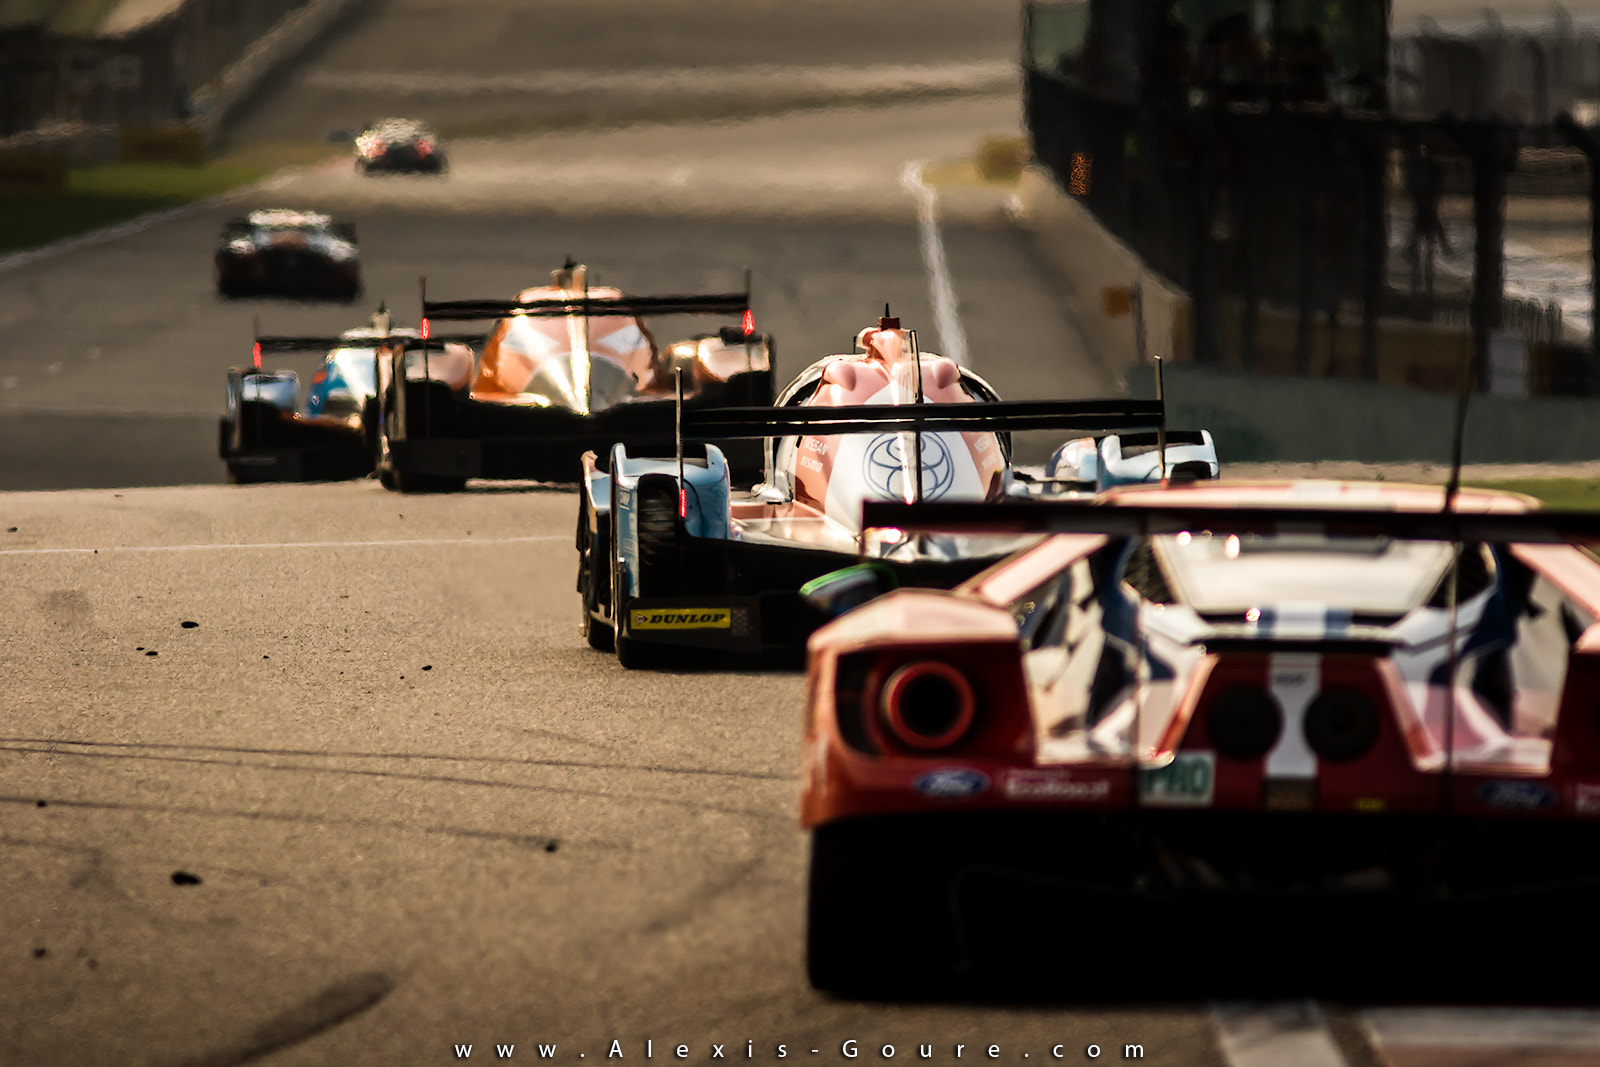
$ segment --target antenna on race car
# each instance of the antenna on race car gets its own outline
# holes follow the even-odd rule
[[[1459,663],[1457,646],[1459,571],[1464,543],[1457,537],[1452,540],[1451,562],[1446,576],[1448,617],[1447,642],[1447,665],[1445,707],[1445,764],[1442,780],[1444,791],[1442,803],[1445,814],[1449,814],[1452,804],[1453,737],[1457,710],[1456,679]],[[1463,352],[1459,376],[1459,386],[1452,441],[1451,468],[1444,495],[1442,515],[1452,514],[1456,497],[1459,491],[1463,457],[1466,416],[1472,388],[1471,352]]]
[[[580,412],[587,414],[591,409],[593,390],[593,361],[590,345],[591,340],[590,319],[587,303],[590,286],[587,267],[574,266],[571,270],[575,284],[581,282],[581,297],[585,305],[585,311],[581,319],[583,376]]]
[[[913,450],[912,461],[914,472],[914,496],[913,503],[921,502],[923,498],[923,467],[922,432],[919,428],[912,431]],[[914,366],[914,403],[919,405],[925,402],[920,353],[918,349],[915,330],[906,330],[911,350],[911,355]]]
[[[1155,359],[1156,400],[1161,407],[1162,415],[1157,427],[1158,459],[1161,485],[1165,487],[1168,482],[1166,458],[1166,429],[1163,372],[1163,359],[1158,354]]]
[[[421,302],[420,331],[422,346],[424,381],[431,379],[429,353],[429,324],[426,314],[426,275],[419,275],[419,298]],[[405,415],[406,369],[403,348],[396,361],[394,377],[397,400],[397,411],[400,415],[402,429],[408,425]],[[424,409],[424,421],[430,434],[432,430],[431,414],[432,390],[425,387],[423,391]]]
[[[753,371],[753,339],[755,333],[753,311],[749,305],[752,282],[752,270],[747,264],[744,268],[744,291],[746,295],[746,306],[741,321],[747,364],[746,371]],[[771,363],[770,357],[768,364],[770,371]]]
[[[684,479],[683,410],[684,401],[683,378],[683,368],[679,365],[675,370],[675,444],[679,500],[679,519],[687,519],[687,510],[686,485]]]
[[[254,340],[252,356],[253,358],[253,365],[256,370],[261,370],[261,360],[262,348],[260,340],[259,314],[253,318],[253,336]]]

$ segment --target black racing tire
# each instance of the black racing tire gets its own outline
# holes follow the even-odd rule
[[[264,484],[276,480],[247,469],[240,469],[229,466],[226,476],[228,484],[239,485],[245,485]]]
[[[404,494],[442,494],[458,492],[464,490],[467,479],[463,476],[428,474],[404,471],[393,467],[391,473],[394,488]]]
[[[595,619],[586,608],[580,624],[584,636],[590,648],[596,651],[609,653],[615,651],[615,632],[613,628]]]
[[[657,492],[640,492],[636,496],[635,518],[636,522],[641,586],[652,596],[674,596],[683,594],[683,580],[678,540],[679,518],[674,498]],[[686,650],[666,647],[628,638],[616,628],[613,641],[619,661],[627,669],[656,669],[685,663]],[[621,620],[621,614],[613,612],[613,620]]]
[[[682,663],[683,650],[638,641],[625,635],[622,624],[628,610],[630,599],[620,572],[615,483],[613,479],[612,516],[609,539],[611,566],[611,591],[614,649],[620,664],[627,669],[656,669]],[[640,586],[660,572],[664,546],[659,542],[663,532],[663,520],[658,507],[643,506],[637,509],[638,535],[642,576]],[[650,592],[666,594],[665,590],[652,583],[648,588]],[[676,529],[676,515],[670,517],[672,529]]]
[[[941,861],[940,843],[919,840],[918,834],[903,835],[893,818],[870,818],[823,824],[812,829],[808,879],[805,950],[807,975],[813,988],[836,994],[873,997],[924,996],[946,992],[952,984],[960,957],[952,909],[950,871]]]
[[[679,596],[685,593],[682,569],[682,550],[679,543],[680,520],[675,498],[657,492],[637,494],[636,517],[641,585],[652,596]]]
[[[648,643],[642,643],[634,639],[617,634],[613,630],[613,645],[620,665],[629,670],[650,670],[666,668],[680,664],[679,653],[675,650]]]
[[[374,396],[365,399],[362,410],[362,428],[364,445],[373,460],[375,470],[383,456],[379,439],[381,414],[378,398]]]
[[[599,609],[600,585],[598,578],[606,561],[595,559],[595,538],[590,521],[591,513],[586,494],[580,498],[577,534],[579,561],[577,589],[581,597],[581,614],[580,629],[591,649],[603,652],[615,651],[614,628],[599,621],[595,616]]]

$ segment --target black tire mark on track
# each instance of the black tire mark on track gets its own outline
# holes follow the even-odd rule
[[[342,826],[370,829],[392,830],[407,833],[494,841],[537,848],[548,851],[550,845],[570,845],[570,841],[546,835],[536,835],[435,825],[422,826],[391,820],[348,819],[316,814],[209,808],[129,802],[70,799],[52,799],[52,806],[90,810],[140,812],[210,818],[228,818],[269,822],[302,823],[317,826]],[[585,847],[628,849],[633,847],[595,839],[585,839],[580,843]],[[34,797],[0,796],[0,804],[35,805]],[[0,838],[0,844],[41,845],[36,842]],[[79,851],[69,846],[62,846],[64,850]]]
[[[0,744],[23,745],[68,745],[88,748],[139,749],[162,751],[197,751],[255,755],[333,758],[411,760],[501,764],[515,766],[545,766],[578,769],[642,771],[641,772],[742,778],[756,780],[794,781],[798,775],[756,771],[548,759],[517,759],[493,756],[468,756],[432,753],[389,753],[358,751],[275,749],[166,743],[145,743],[89,741],[67,739],[0,737]],[[577,743],[603,747],[560,735],[552,735]]]
[[[75,752],[0,745],[0,752],[62,756],[87,759],[143,760],[182,764],[276,772],[295,772],[388,780],[491,788],[593,798],[616,802],[652,803],[702,812],[709,812],[763,819],[773,818],[780,813],[754,810],[666,797],[615,792],[602,789],[587,789],[445,775],[431,775],[294,764],[261,763],[204,759],[196,757],[150,756],[133,753]],[[790,818],[786,812],[781,817]]]
[[[309,999],[266,1021],[238,1044],[183,1061],[175,1067],[239,1067],[291,1046],[301,1043],[373,1007],[393,991],[395,983],[387,974],[380,972],[365,972],[340,981],[324,989]]]

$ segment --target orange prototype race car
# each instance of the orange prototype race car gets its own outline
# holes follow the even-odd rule
[[[1088,992],[1121,987],[1195,995],[1235,989],[1283,995],[1293,981],[1367,997],[1411,994],[1459,975],[1480,992],[1494,975],[1533,984],[1555,955],[1587,960],[1600,943],[1600,563],[1574,544],[1600,541],[1600,514],[1539,512],[1526,496],[1460,491],[1389,483],[1197,483],[1184,487],[1128,486],[1082,501],[864,506],[864,526],[918,532],[1049,534],[1045,539],[950,591],[896,590],[825,625],[811,638],[802,768],[802,823],[811,833],[807,946],[810,981],[819,988],[855,992],[949,984],[962,977]],[[1536,935],[1529,915],[1550,919]]]
[[[528,289],[508,300],[423,301],[423,339],[436,321],[498,320],[482,344],[479,360],[466,345],[446,344],[424,356],[422,371],[393,377],[405,387],[387,392],[380,431],[378,471],[385,484],[403,491],[449,491],[461,488],[469,477],[575,482],[581,455],[621,440],[639,447],[670,448],[674,440],[676,371],[682,370],[690,406],[763,405],[772,403],[772,339],[755,331],[750,305],[748,271],[743,293],[627,297],[617,289],[588,286],[586,267],[568,261],[548,286]],[[644,315],[722,314],[742,318],[741,324],[660,347],[642,319]],[[752,474],[760,469],[760,447],[751,442],[733,458]]]

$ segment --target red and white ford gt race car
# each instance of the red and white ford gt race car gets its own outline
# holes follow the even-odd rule
[[[1515,945],[1510,974],[1525,975],[1548,939],[1529,939],[1507,920],[1541,913],[1567,954],[1600,945],[1600,562],[1575,545],[1600,540],[1600,515],[1540,512],[1524,496],[1463,490],[1448,508],[1438,487],[1343,483],[1206,483],[1114,489],[1090,501],[865,505],[864,526],[913,532],[1051,534],[951,591],[903,588],[821,627],[809,642],[801,820],[811,834],[808,967],[817,988],[865,992],[1003,974],[1094,990],[1120,965],[1143,991],[1160,978],[1197,993],[1232,960],[1274,992],[1273,951],[1356,980],[1364,993],[1466,949],[1477,963],[1463,974],[1478,982],[1496,945]]]

